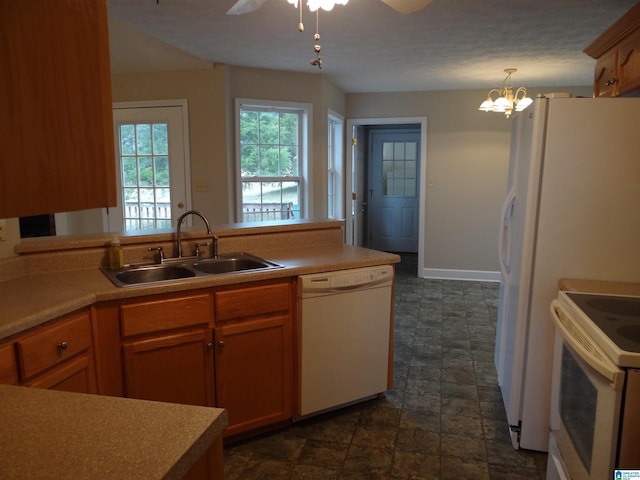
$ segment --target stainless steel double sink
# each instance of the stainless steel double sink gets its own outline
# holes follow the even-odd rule
[[[115,286],[122,287],[146,285],[210,275],[233,274],[266,270],[283,267],[280,265],[248,253],[236,253],[223,254],[214,258],[200,259],[196,257],[188,258],[169,259],[159,264],[149,264],[129,265],[119,270],[112,270],[107,267],[101,267],[101,270]]]

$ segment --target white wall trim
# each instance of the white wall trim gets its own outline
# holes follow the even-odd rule
[[[332,117],[339,121],[341,128],[341,135],[335,137],[334,151],[336,151],[340,154],[335,155],[335,163],[334,167],[338,178],[335,187],[335,193],[334,205],[336,208],[335,215],[333,218],[328,216],[328,218],[335,219],[344,219],[346,214],[345,207],[345,200],[346,192],[344,187],[345,183],[345,138],[346,126],[344,116],[329,108],[327,110],[327,125],[330,117]],[[327,152],[327,156],[333,153]],[[328,175],[327,182],[328,184]]]
[[[500,282],[500,271],[484,271],[466,270],[444,269],[424,268],[420,277],[430,279],[458,280],[469,281],[477,281]]]

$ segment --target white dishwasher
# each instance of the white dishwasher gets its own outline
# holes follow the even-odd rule
[[[300,405],[299,416],[304,416],[365,399],[386,391],[389,368],[389,354],[391,335],[393,266],[377,266],[300,276],[298,280],[299,313]]]

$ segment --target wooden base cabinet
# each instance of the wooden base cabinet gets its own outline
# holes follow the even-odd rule
[[[65,316],[17,337],[0,346],[0,384],[20,385],[81,393],[97,393],[91,325],[91,311],[86,309]]]
[[[119,309],[122,340],[122,357],[125,397],[203,406],[214,406],[213,353],[212,333],[213,307],[212,295],[208,291],[181,295],[164,295],[146,300],[122,304]],[[184,478],[188,480],[220,480],[224,479],[222,444],[221,440],[213,444],[206,454],[202,456]]]
[[[4,345],[0,345],[0,384],[17,385],[18,383],[17,368],[15,358],[14,348],[12,342]]]
[[[292,361],[292,327],[295,297],[294,284],[288,280],[219,290],[215,292],[215,327],[214,331],[215,359],[216,406],[227,409],[230,422],[225,430],[225,437],[231,437],[246,432],[289,421],[293,414]]]
[[[204,406],[214,406],[212,325],[213,313],[211,293],[195,293],[189,295],[157,297],[143,302],[134,302],[120,306],[123,340],[122,347],[125,397],[170,402]]]
[[[19,376],[22,384],[28,386],[82,393],[97,393],[96,378],[93,354],[93,348],[90,310],[86,309],[66,316],[54,322],[38,328],[31,333],[19,337],[14,341],[17,354]]]
[[[123,343],[123,359],[126,397],[133,398],[205,406],[214,406],[213,383],[213,364],[212,337],[210,329],[192,331],[162,335]]]
[[[82,393],[97,393],[96,386],[95,370],[92,356],[87,354],[83,354],[50,371],[45,375],[40,376],[32,381],[25,383],[26,386],[71,392]]]

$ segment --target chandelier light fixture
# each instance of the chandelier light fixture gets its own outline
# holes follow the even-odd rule
[[[512,74],[516,72],[517,68],[508,68],[503,71],[507,74],[500,88],[491,89],[488,93],[487,97],[478,108],[482,111],[504,113],[508,119],[514,110],[519,113],[532,103],[532,99],[527,95],[527,91],[525,87],[519,87],[514,93],[511,80]],[[496,93],[496,100],[491,96]]]
[[[317,66],[320,70],[322,67],[322,57],[320,56],[321,46],[319,43],[320,38],[319,29],[319,9],[322,9],[326,11],[331,11],[335,5],[346,5],[349,0],[307,0],[307,5],[310,11],[316,13],[316,31],[314,35],[314,45],[313,47],[316,57],[308,62],[313,66]],[[288,3],[299,9],[299,17],[298,32],[304,32],[302,0],[287,0]]]
[[[307,4],[311,12],[314,12],[320,8],[327,11],[331,11],[335,5],[346,5],[349,0],[307,0]],[[286,0],[297,8],[299,3],[302,3],[302,0]]]

